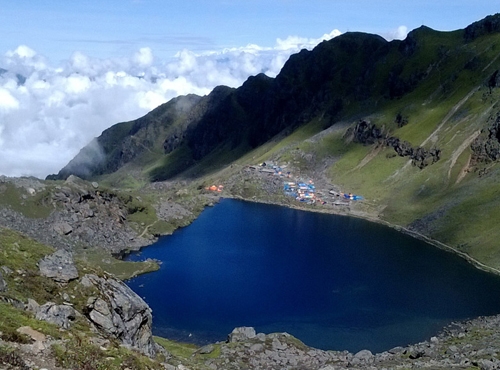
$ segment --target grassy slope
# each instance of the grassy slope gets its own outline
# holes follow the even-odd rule
[[[498,62],[474,72],[460,68],[468,62],[465,58],[457,58],[451,53],[440,66],[444,70],[434,74],[421,86],[411,94],[380,109],[372,121],[381,126],[391,127],[391,134],[409,142],[414,146],[435,147],[442,149],[440,161],[421,170],[408,164],[408,159],[397,157],[389,158],[394,151],[390,148],[376,149],[372,146],[363,146],[356,144],[346,144],[340,135],[323,138],[323,145],[331,149],[330,155],[345,153],[328,171],[331,180],[345,189],[364,195],[375,206],[373,212],[383,208],[380,217],[394,224],[408,226],[414,221],[427,215],[424,232],[429,236],[467,253],[485,264],[498,268],[500,264],[500,249],[497,242],[500,237],[500,231],[495,224],[500,215],[500,191],[498,165],[491,165],[487,176],[479,178],[477,173],[469,173],[461,180],[462,170],[467,163],[470,155],[470,138],[479,130],[487,127],[487,119],[500,110],[498,102],[499,92],[494,90],[491,94],[484,82],[498,66]],[[463,47],[472,49],[483,61],[482,65],[488,65],[487,61],[495,61],[500,50],[500,37],[496,35]],[[409,118],[409,124],[398,129],[390,120],[400,111]],[[462,73],[449,74],[453,69]],[[441,76],[453,76],[445,79]],[[435,86],[440,87],[432,91]]]
[[[440,51],[456,42],[461,36],[460,32],[440,33],[424,28],[425,39],[419,50],[420,55],[410,65],[406,65],[402,75],[417,70],[426,70],[429,76],[412,92],[399,99],[388,101],[365,117],[380,127],[384,126],[391,134],[409,142],[413,147],[422,146],[427,149],[437,147],[441,149],[441,160],[421,170],[411,165],[408,159],[397,156],[392,148],[362,145],[346,141],[344,137],[345,129],[322,131],[321,118],[316,118],[284,138],[276,138],[241,157],[233,163],[240,165],[253,164],[273,158],[289,163],[299,169],[305,169],[311,162],[306,163],[297,153],[312,153],[315,165],[334,162],[324,172],[333,184],[338,185],[341,189],[366,196],[362,209],[372,216],[403,227],[419,225],[417,230],[425,235],[468,254],[488,266],[500,269],[500,229],[495,225],[500,216],[500,167],[496,164],[488,165],[488,175],[480,177],[475,171],[464,173],[471,155],[470,142],[479,131],[488,127],[488,119],[500,111],[500,92],[498,88],[491,91],[486,84],[487,80],[500,65],[500,35],[490,35],[444,53]],[[410,122],[399,129],[394,120],[399,112]],[[228,175],[229,169],[214,173],[210,178],[220,178]],[[351,113],[356,117],[363,117],[359,111]],[[437,57],[438,63],[431,64]]]

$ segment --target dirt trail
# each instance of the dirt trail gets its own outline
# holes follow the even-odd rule
[[[156,221],[151,224],[150,224],[146,226],[145,227],[143,231],[139,236],[139,238],[145,237],[144,236],[148,231],[150,228],[151,227],[155,225],[158,221],[157,219]]]
[[[422,147],[428,142],[437,138],[437,134],[442,128],[449,120],[468,100],[471,96],[479,90],[481,86],[476,86],[478,87],[473,88],[469,93],[454,106],[452,108],[436,128],[420,145]],[[402,170],[406,170],[410,166],[412,161],[410,160],[403,166]],[[398,174],[399,170],[395,174],[390,177],[391,179]]]
[[[480,86],[476,86],[478,87],[473,88],[470,92],[451,109],[438,126],[421,144],[420,146],[424,146],[427,142],[434,139],[437,135],[437,134],[441,129],[449,120],[463,105],[472,95],[480,89]]]
[[[465,140],[452,154],[450,160],[450,164],[448,172],[448,181],[451,177],[451,172],[456,163],[456,162],[465,149],[467,149],[477,137],[478,137],[481,132],[481,130],[477,130]],[[457,177],[457,182],[459,182],[459,180]],[[460,174],[459,177],[460,179]]]

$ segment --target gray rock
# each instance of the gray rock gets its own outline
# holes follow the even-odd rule
[[[371,363],[373,361],[374,357],[371,351],[367,350],[361,350],[354,355],[351,361],[351,363],[355,365]]]
[[[153,341],[151,329],[152,325],[152,315],[151,310],[147,304],[123,282],[110,278],[102,278],[95,275],[86,275],[81,279],[92,284],[101,292],[102,296],[89,299],[87,303],[87,311],[86,315],[93,324],[99,329],[105,333],[121,341],[125,346],[129,346],[138,350],[151,357],[155,356],[156,352],[156,347]]]
[[[7,266],[1,266],[1,270],[3,271],[5,275],[9,275],[13,273],[13,270],[11,269]]]
[[[89,288],[93,286],[93,285],[92,281],[88,278],[88,275],[86,275],[81,278],[80,283],[84,288]]]
[[[478,361],[478,366],[479,364],[480,369],[485,370],[489,370],[498,369],[498,368],[494,362],[490,360],[486,359],[481,359],[483,360]]]
[[[265,348],[263,344],[259,343],[255,343],[250,347],[250,351],[255,352],[260,352],[264,350]]]
[[[57,251],[51,255],[45,257],[38,263],[41,275],[48,277],[58,282],[67,283],[72,280],[78,278],[78,272],[74,264],[72,254],[65,250],[62,249]]]
[[[280,342],[276,337],[272,342],[272,349],[275,350],[283,350],[287,349],[287,344],[285,343]]]
[[[263,333],[258,333],[256,336],[257,339],[263,342],[266,340],[266,335]]]
[[[215,348],[214,345],[210,344],[202,347],[197,351],[200,354],[209,354],[213,352]]]
[[[92,182],[91,185],[92,183],[93,188],[97,189],[99,186],[100,185],[96,182]]]
[[[35,314],[36,319],[49,322],[57,325],[62,328],[69,329],[70,325],[76,318],[76,311],[72,307],[65,305],[57,305],[52,302],[48,302],[43,305],[38,307]]]
[[[61,235],[69,235],[73,230],[73,229],[69,223],[65,222],[59,222],[54,225],[54,231]]]
[[[26,310],[30,312],[36,313],[38,310],[40,306],[35,300],[29,298],[28,301],[28,302],[25,307]]]
[[[402,352],[406,349],[402,348],[404,347],[399,346],[395,347],[387,351],[391,354],[397,354]]]
[[[7,290],[7,284],[2,275],[0,271],[0,292],[3,292]]]
[[[250,339],[252,339],[256,337],[256,332],[254,328],[252,327],[237,327],[229,334],[228,338],[228,342],[232,343],[237,342],[244,341]]]

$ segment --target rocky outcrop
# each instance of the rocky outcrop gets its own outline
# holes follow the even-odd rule
[[[120,340],[123,344],[134,348],[151,357],[156,354],[156,346],[153,340],[151,329],[152,327],[152,312],[148,305],[135,293],[125,284],[111,277],[99,277],[95,275],[85,275],[82,279],[83,286],[95,286],[102,295],[99,297],[90,297],[87,302],[86,308],[84,314],[91,321],[95,327],[107,335]]]
[[[235,328],[228,338],[228,342],[216,344],[220,347],[220,356],[214,356],[206,361],[204,365],[214,369],[248,369],[285,370],[308,369],[331,370],[364,369],[453,369],[496,369],[500,368],[500,361],[497,357],[500,340],[499,322],[500,316],[478,318],[467,322],[457,322],[449,325],[439,334],[425,341],[404,347],[396,347],[383,352],[374,354],[366,349],[353,353],[346,351],[328,351],[311,348],[287,333],[256,334],[254,328],[248,327]],[[206,352],[199,349],[191,357],[200,356]]]
[[[390,136],[383,128],[379,128],[374,124],[364,120],[360,120],[354,127],[349,129],[346,133],[346,137],[351,137],[354,142],[360,143],[366,145],[378,144],[388,146],[393,148],[398,156],[403,157],[409,157],[411,160],[413,165],[421,169],[438,161],[441,155],[441,150],[437,148],[426,149],[422,147],[414,147],[409,143],[394,136]],[[396,118],[396,121],[399,126],[398,118]]]
[[[71,253],[63,249],[61,249],[39,261],[38,265],[40,270],[41,275],[52,279],[58,282],[62,283],[66,283],[79,277],[78,272],[74,263],[73,258]]]
[[[0,177],[0,193],[2,186],[13,186],[20,190],[21,195],[25,197],[28,188],[36,189],[37,193],[44,192],[37,206],[52,210],[48,216],[39,218],[28,217],[13,208],[0,205],[0,226],[19,231],[31,237],[44,244],[53,246],[59,249],[72,249],[77,245],[97,246],[107,250],[112,253],[117,253],[126,249],[130,250],[137,249],[152,242],[149,238],[138,236],[138,232],[132,228],[127,219],[131,212],[128,202],[131,197],[125,198],[113,192],[104,190],[96,183],[89,183],[75,176],[71,176],[61,185],[48,184],[36,179],[14,178]],[[134,203],[140,203],[133,197]],[[26,201],[20,198],[20,202]]]
[[[244,340],[252,339],[256,337],[256,332],[254,328],[252,327],[236,327],[228,336],[228,342],[232,343],[237,342],[246,341]]]
[[[319,369],[330,364],[344,364],[346,367],[352,356],[347,356],[348,352],[338,352],[318,350],[305,345],[292,336],[286,333],[275,333],[269,334],[257,333],[253,327],[240,327],[235,329],[229,334],[227,344],[222,344],[220,350],[220,358],[211,360],[207,365],[216,368],[224,368],[224,364],[231,363],[232,369]]]
[[[494,15],[490,15],[483,19],[479,21],[473,23],[464,29],[464,39],[468,41],[472,41],[477,38],[488,34],[500,32],[500,14],[498,13]]]
[[[76,310],[72,307],[68,305],[58,305],[53,302],[48,302],[40,306],[36,301],[32,299],[28,299],[28,302],[25,307],[26,311],[32,312],[35,316],[36,319],[47,322],[52,323],[64,329],[69,329],[71,325],[75,320],[78,314]]]
[[[55,324],[64,329],[69,329],[71,325],[75,320],[77,316],[77,313],[73,307],[66,305],[58,305],[52,302],[48,302],[38,307],[35,310],[35,318],[39,320],[46,321]]]
[[[471,165],[473,166],[479,163],[491,163],[500,160],[500,112],[498,112],[495,118],[490,118],[494,120],[488,129],[483,129],[480,134],[471,145],[471,149],[473,153],[471,160]]]
[[[437,148],[426,149],[422,147],[418,147],[414,148],[407,142],[399,139],[395,137],[390,137],[385,140],[385,145],[393,147],[397,154],[402,157],[410,157],[413,165],[421,169],[425,168],[429,165],[436,163],[440,158],[441,154],[441,150]]]

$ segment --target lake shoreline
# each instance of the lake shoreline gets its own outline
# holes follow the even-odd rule
[[[500,269],[489,266],[481,262],[464,252],[458,250],[458,249],[422,234],[399,225],[393,224],[380,218],[365,212],[347,211],[342,212],[331,208],[314,208],[304,207],[300,205],[288,204],[277,202],[267,201],[260,199],[248,199],[237,196],[227,196],[226,198],[250,202],[268,204],[309,212],[313,212],[337,215],[362,219],[387,226],[400,232],[406,234],[423,241],[440,249],[459,256],[480,270],[500,276]]]
[[[165,276],[160,277],[159,281],[165,281],[167,274],[168,274],[170,282],[170,276],[178,277],[177,267],[173,266],[190,266],[189,271],[193,270],[193,274],[188,276],[193,279],[201,273],[204,277],[209,275],[203,275],[205,270],[203,266],[199,263],[200,259],[196,259],[190,260],[193,256],[192,253],[205,256],[205,255],[210,254],[211,255],[219,250],[219,247],[215,247],[215,249],[202,249],[196,252],[191,251],[190,253],[191,248],[185,248],[185,246],[191,246],[198,245],[196,239],[191,240],[185,235],[190,234],[198,235],[204,235],[201,240],[208,238],[212,239],[210,235],[214,235],[215,239],[215,245],[219,246],[223,246],[238,245],[246,246],[248,251],[251,245],[256,246],[260,246],[257,250],[265,248],[267,258],[271,255],[277,254],[273,252],[275,249],[272,245],[282,245],[284,247],[289,240],[303,240],[301,243],[302,247],[300,248],[290,246],[289,249],[295,253],[291,254],[289,258],[294,258],[291,256],[294,255],[301,255],[300,259],[305,261],[309,261],[308,264],[310,266],[317,266],[318,270],[321,266],[328,265],[328,270],[332,271],[336,271],[345,277],[350,276],[351,272],[344,271],[342,266],[335,267],[336,265],[333,261],[327,262],[327,258],[319,257],[319,260],[317,256],[323,256],[319,251],[325,249],[320,246],[325,244],[320,241],[324,239],[319,240],[315,237],[306,237],[303,239],[296,236],[289,239],[288,235],[293,235],[293,233],[290,233],[289,228],[293,228],[295,230],[302,230],[299,225],[309,225],[311,226],[316,224],[324,230],[332,230],[333,234],[323,234],[325,235],[329,235],[328,240],[336,240],[336,239],[340,232],[343,236],[339,241],[348,238],[355,241],[353,245],[352,241],[350,245],[346,250],[347,254],[342,254],[346,252],[341,252],[340,256],[344,256],[340,258],[334,258],[334,260],[341,261],[349,261],[353,262],[358,258],[352,259],[351,257],[357,256],[358,253],[354,247],[359,245],[361,248],[360,240],[363,239],[362,235],[374,235],[371,237],[367,237],[372,241],[368,241],[369,247],[365,249],[374,253],[377,251],[385,251],[379,256],[385,256],[381,261],[378,256],[373,258],[369,257],[363,257],[362,262],[360,266],[365,266],[360,269],[355,267],[353,271],[356,278],[354,281],[362,276],[365,272],[373,270],[378,271],[375,276],[386,277],[394,275],[395,276],[401,276],[398,272],[390,273],[388,268],[384,267],[386,263],[390,263],[395,266],[400,266],[398,270],[407,271],[409,275],[411,270],[417,273],[412,281],[404,282],[401,279],[385,279],[389,281],[393,281],[389,284],[387,289],[383,291],[379,291],[379,289],[375,287],[369,289],[370,294],[378,296],[382,293],[382,296],[386,294],[392,294],[389,292],[393,292],[397,295],[392,295],[393,299],[400,296],[398,292],[403,292],[407,291],[406,287],[410,287],[415,286],[415,282],[423,289],[427,281],[432,280],[434,288],[437,286],[433,283],[439,283],[444,286],[442,288],[438,288],[436,299],[432,300],[420,298],[416,298],[415,294],[411,294],[409,299],[404,298],[403,301],[407,303],[399,307],[428,307],[432,309],[428,312],[434,312],[434,305],[439,296],[444,295],[447,291],[451,289],[452,294],[450,296],[450,300],[446,300],[449,301],[455,302],[455,299],[458,299],[457,302],[462,302],[466,297],[470,297],[465,300],[470,301],[472,299],[477,301],[476,298],[478,298],[480,293],[482,297],[485,296],[485,292],[488,297],[490,290],[484,290],[487,289],[491,289],[488,284],[482,284],[477,287],[483,287],[485,288],[477,289],[473,288],[472,290],[468,288],[469,284],[468,283],[474,280],[472,279],[465,278],[464,285],[463,286],[461,280],[463,280],[466,274],[457,275],[454,273],[446,274],[446,278],[442,279],[438,277],[434,278],[432,273],[425,272],[423,276],[420,272],[425,270],[421,269],[426,265],[431,264],[435,266],[438,265],[440,270],[446,269],[445,265],[446,266],[452,265],[455,266],[469,266],[466,271],[474,271],[476,266],[470,266],[470,264],[461,258],[455,257],[446,253],[442,252],[438,252],[434,245],[432,245],[426,240],[419,242],[416,241],[420,239],[415,235],[402,236],[409,233],[405,233],[401,234],[402,230],[395,227],[388,229],[384,229],[388,224],[384,222],[372,222],[374,220],[369,220],[364,217],[353,217],[352,214],[344,214],[353,218],[350,220],[347,218],[332,218],[330,222],[328,215],[334,212],[328,212],[324,209],[320,209],[320,206],[316,209],[303,209],[299,204],[299,207],[284,207],[281,205],[274,202],[270,202],[250,201],[237,197],[221,197],[220,204],[213,203],[218,206],[214,208],[221,207],[219,211],[212,209],[206,209],[209,213],[200,218],[200,222],[197,221],[193,227],[193,231],[190,233],[185,230],[181,231],[180,235],[176,235],[170,240],[165,240],[158,245],[153,247],[151,252],[144,252],[141,258],[149,257],[154,258],[158,258],[161,260],[167,261],[168,267],[164,273]],[[225,230],[229,227],[233,230],[245,230],[244,235],[255,235],[260,234],[268,239],[273,235],[278,235],[272,238],[279,238],[280,242],[276,243],[271,242],[269,246],[262,245],[257,241],[251,241],[249,245],[246,244],[246,239],[242,241],[238,236],[234,239],[219,240],[215,235],[227,235],[228,231],[223,232],[220,225],[229,225],[223,230]],[[450,316],[450,320],[468,320],[473,318],[482,316],[487,315],[496,315],[499,311],[493,307],[493,309],[485,310],[486,305],[479,305],[484,309],[474,311],[470,311],[462,310],[460,316]],[[220,266],[215,270],[219,271],[235,269],[239,271],[246,271],[245,273],[247,278],[253,275],[247,275],[250,273],[244,269],[238,266],[238,261],[242,259],[234,256],[238,256],[238,254],[233,254],[233,252],[224,252],[231,256],[231,263],[223,262],[224,266]],[[154,285],[152,282],[155,278],[152,276],[150,277],[145,277],[145,280],[140,280],[132,283],[132,287],[141,287],[141,294],[148,296],[146,293],[149,289],[149,297],[157,285]],[[308,286],[320,286],[318,285],[310,284],[310,277],[315,275],[315,273],[312,274],[308,273],[303,276],[308,278],[299,283],[291,283],[292,279],[286,278],[286,281],[296,287],[300,287],[302,283]],[[411,258],[412,254],[407,254],[411,251],[419,251],[417,250],[425,251],[429,251],[432,253],[425,257],[426,256]],[[275,327],[277,328],[259,328],[264,332],[275,332],[287,331],[286,327],[280,327],[282,328]],[[441,331],[448,324],[444,323],[438,327],[437,327],[429,331],[428,335],[430,336]],[[164,249],[163,246],[168,245],[170,246],[165,250],[177,250],[177,252],[173,252],[173,255],[169,254],[153,254]],[[159,310],[159,307],[168,307],[163,305],[163,303],[154,302],[154,300],[151,302],[153,310]],[[331,289],[335,290],[336,284],[340,281],[336,276],[329,285]],[[387,234],[387,239],[383,244],[379,244],[376,240],[379,240],[377,235],[382,236]],[[317,216],[312,215],[308,216],[304,213],[296,213],[295,210],[303,211],[304,210],[315,211],[309,213],[316,213]],[[203,294],[209,294],[205,292],[209,291],[202,285],[194,284],[197,288],[195,289],[201,290]],[[307,271],[297,266],[301,266],[295,263],[293,259],[290,260],[291,265],[299,271]],[[240,323],[239,325],[243,324],[248,325],[262,325],[260,324],[256,324],[256,321],[249,320]],[[407,343],[414,343],[417,341],[427,338],[427,336],[423,337],[415,340],[415,338],[408,341],[399,342],[402,344]],[[316,343],[311,343],[309,344],[316,348],[340,348],[338,347],[321,347],[323,346]],[[346,291],[342,290],[342,294],[347,295],[357,292],[356,294],[359,294],[359,291],[355,291],[351,292],[348,290]],[[279,271],[278,276],[286,276],[276,265],[274,271]],[[221,215],[229,215],[231,221],[225,222]],[[177,259],[180,254],[185,255],[189,258],[185,260],[179,260]],[[245,292],[247,292],[249,296],[256,297],[257,295],[252,293],[252,289],[248,290],[247,291],[245,287]],[[245,266],[251,265],[252,258],[248,259],[245,257]],[[194,288],[191,293],[186,293],[190,297],[195,297],[197,294]],[[241,257],[245,256],[254,258],[252,257],[259,254],[252,253],[247,255],[246,251]],[[173,322],[177,322],[181,324],[183,319],[181,321],[177,321],[175,314],[173,317],[169,316]],[[268,212],[272,212],[276,215],[270,219],[266,216]],[[260,204],[264,205],[268,204],[272,207],[266,207],[260,208],[256,205],[260,203]],[[391,245],[397,246],[399,242],[401,247],[400,249],[398,246],[397,250],[393,249],[391,250]],[[229,296],[234,296],[230,292],[230,288],[228,285],[226,295]],[[359,229],[359,232],[356,232],[357,228],[362,225],[366,225],[366,229]],[[278,281],[272,278],[268,279],[266,277],[265,281],[269,282],[274,281]],[[220,262],[225,261],[225,257],[223,258],[218,258],[215,260]],[[302,336],[298,333],[293,333],[299,338],[307,338]],[[332,244],[327,243],[326,248],[332,250],[331,248]],[[231,213],[230,209],[238,210],[239,213]],[[188,244],[179,245],[178,242],[180,240]],[[299,293],[300,289],[295,292],[296,297],[300,297]],[[257,266],[264,266],[264,263],[261,262],[255,265]],[[180,294],[180,302],[184,301],[182,297],[184,293]],[[408,260],[409,258],[408,267],[401,267],[407,265],[404,261]],[[367,283],[367,285],[363,285],[364,283],[360,286],[369,287],[371,283]],[[206,224],[209,219],[212,224],[212,226]],[[235,323],[231,322],[229,326],[231,327],[235,326]],[[297,299],[299,300],[295,302],[305,302],[306,300]],[[231,281],[235,279],[237,280],[235,275],[231,275],[235,278],[230,278]],[[321,281],[327,281],[329,280],[321,277]],[[271,206],[279,205],[282,207],[275,208]],[[457,267],[452,267],[451,271],[455,271]],[[246,225],[253,225],[248,230]],[[398,316],[393,314],[391,320]],[[256,230],[255,228],[255,224],[260,225]],[[310,258],[311,254],[317,257],[315,258]],[[478,297],[474,298],[474,292],[475,292]],[[355,221],[355,219],[363,220],[363,222],[359,221]],[[224,282],[228,282],[227,278],[224,278]],[[390,310],[388,311],[379,311],[382,312],[393,312]],[[265,272],[259,270],[261,275]],[[296,209],[292,211],[286,210],[287,209]],[[274,232],[277,230],[281,230],[279,233]],[[225,328],[223,333],[226,333],[227,328]],[[322,212],[325,216],[319,216]],[[187,252],[179,252],[187,249]],[[185,261],[191,261],[186,265]],[[320,262],[317,264],[312,262],[314,261]],[[255,205],[251,207],[251,203],[254,203]],[[309,207],[303,207],[305,208],[313,208],[313,206]],[[236,219],[239,219],[238,223],[235,222]],[[438,256],[442,256],[441,258],[434,258]],[[197,319],[203,321],[202,317]],[[409,325],[408,321],[404,325]],[[162,324],[158,328],[164,327]],[[378,351],[381,349],[371,349]],[[244,203],[249,204],[246,207]],[[224,307],[229,307],[228,305],[224,305]],[[403,256],[407,256],[408,257],[400,258]],[[380,224],[380,226],[376,226],[376,224]],[[147,280],[148,284],[144,284]],[[150,287],[146,287],[151,283]],[[353,312],[357,312],[357,309],[353,311]],[[221,275],[218,272],[217,276]],[[399,281],[398,284],[394,281]],[[317,235],[324,235],[321,233]],[[488,275],[483,274],[484,277]],[[175,295],[177,293],[170,293]],[[363,271],[362,275],[359,274]],[[276,221],[280,219],[280,222]],[[371,222],[372,226],[369,226]],[[236,225],[242,225],[239,227]],[[347,232],[343,232],[344,229]],[[228,248],[222,248],[226,250]],[[442,247],[437,249],[443,249]],[[432,252],[434,248],[435,252]],[[332,251],[327,253],[333,253]],[[372,263],[368,263],[369,260]],[[357,266],[354,263],[353,266]],[[220,282],[216,284],[218,286]],[[411,292],[414,289],[410,289]],[[286,299],[282,300],[286,302]],[[434,317],[433,315],[428,317]],[[344,322],[350,322],[348,320]],[[173,328],[177,328],[175,325]],[[369,345],[368,348],[372,348]],[[350,346],[345,348],[351,348]],[[413,238],[414,242],[411,241]],[[232,203],[235,201],[237,203]],[[400,234],[401,236],[396,236]],[[284,250],[289,250],[285,248]],[[336,250],[338,248],[333,248]],[[213,252],[208,252],[211,250]],[[368,281],[373,281],[373,279]],[[442,307],[438,305],[437,307]],[[236,327],[238,324],[236,322]],[[354,235],[358,235],[357,237]],[[255,249],[251,249],[252,251]],[[378,268],[376,267],[378,264]],[[252,287],[256,284],[252,285]],[[373,301],[375,302],[379,300]],[[282,291],[285,292],[286,290]]]

